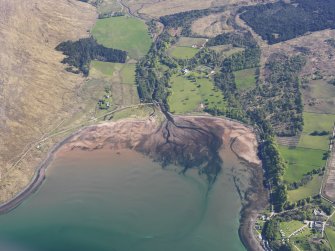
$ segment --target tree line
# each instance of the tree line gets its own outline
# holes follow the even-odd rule
[[[127,56],[127,52],[121,50],[109,48],[99,44],[97,42],[92,36],[88,38],[84,38],[77,41],[69,41],[63,42],[56,47],[56,50],[64,52],[62,53],[67,56],[67,57],[62,60],[62,63],[67,64],[71,66],[66,69],[75,73],[79,73],[78,70],[82,72],[86,77],[88,74],[91,60],[97,60],[107,62],[112,62],[125,63]],[[75,71],[72,67],[79,69]]]

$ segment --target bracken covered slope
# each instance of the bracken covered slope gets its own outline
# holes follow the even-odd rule
[[[76,89],[82,82],[82,77],[65,71],[65,66],[60,63],[64,56],[53,49],[61,42],[65,40],[72,40],[88,36],[88,31],[94,23],[96,15],[94,8],[87,4],[73,0],[0,0],[0,172],[1,176],[0,183],[0,201],[4,201],[10,198],[27,184],[31,178],[38,162],[38,157],[29,154],[29,160],[13,167],[27,147],[53,128],[62,120],[70,116]]]

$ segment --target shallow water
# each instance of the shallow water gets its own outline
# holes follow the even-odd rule
[[[40,189],[19,207],[8,214],[0,216],[0,250],[63,251],[160,251],[238,251],[245,250],[238,237],[239,215],[241,202],[231,177],[231,164],[224,160],[225,168],[214,185],[210,190],[204,177],[199,176],[196,170],[189,171],[184,175],[179,174],[180,169],[172,166],[164,170],[158,164],[138,153],[127,151],[117,152],[105,151],[77,152],[58,157],[48,169],[46,181]]]

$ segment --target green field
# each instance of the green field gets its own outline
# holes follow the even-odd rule
[[[98,81],[102,81],[108,83],[107,87],[111,88],[113,100],[113,104],[118,105],[128,105],[135,104],[139,103],[139,99],[135,82],[135,72],[136,64],[131,64],[109,63],[107,62],[91,61],[90,77]]]
[[[185,113],[202,110],[201,104],[209,108],[216,108],[221,110],[225,109],[226,105],[222,93],[214,87],[213,83],[208,79],[203,78],[199,79],[195,78],[194,82],[185,76],[179,75],[173,75],[170,82],[171,86],[170,91],[171,93],[168,98],[168,103],[170,107],[171,112],[180,114]]]
[[[333,250],[335,250],[335,230],[332,229],[328,227],[325,230],[326,236],[329,242],[332,249]]]
[[[134,64],[127,64],[113,63],[96,61],[92,61],[91,64],[91,71],[90,75],[94,77],[116,77],[120,78],[120,82],[124,84],[135,84],[135,73],[136,65]]]
[[[319,169],[325,165],[325,160],[322,160],[324,151],[320,150],[309,149],[303,148],[296,147],[298,148],[291,148],[284,146],[278,146],[279,151],[284,159],[288,166],[288,167],[284,175],[284,180],[290,183],[298,181],[302,179],[304,174],[308,173],[314,169]]]
[[[148,51],[151,45],[152,41],[145,23],[138,19],[129,17],[122,16],[120,17],[114,17],[103,19],[98,19],[92,31],[93,36],[97,39],[97,41],[107,47],[112,48],[128,51],[131,58],[137,59],[145,55]]]
[[[301,147],[314,149],[327,150],[329,147],[329,136],[331,135],[321,136],[313,136],[306,134],[302,134],[299,141],[298,147]]]
[[[90,67],[90,75],[98,75],[107,76],[111,77],[115,71],[116,70],[122,67],[122,64],[117,63],[113,63],[97,61],[92,61]]]
[[[303,131],[301,137],[299,141],[298,147],[302,147],[315,149],[328,150],[329,146],[329,135],[323,136],[311,136],[310,134],[314,131],[329,131],[331,134],[335,119],[335,115],[331,114],[327,114],[309,113],[306,112],[303,114],[304,118],[304,126]]]
[[[295,231],[299,229],[305,225],[302,222],[294,220],[293,220],[289,222],[280,222],[280,229],[285,233],[286,237],[287,237],[293,233]]]
[[[325,114],[311,113],[305,112],[303,113],[304,119],[304,126],[303,133],[308,134],[316,130],[321,131],[323,130],[328,131],[332,131],[333,125],[334,127],[335,118],[335,114]]]
[[[335,86],[327,83],[327,80],[322,79],[320,80],[313,80],[309,81],[308,86],[307,88],[303,88],[302,91],[304,96],[304,100],[308,101],[309,100],[316,100],[316,101],[313,105],[309,105],[309,103],[305,103],[305,111],[311,112],[322,113],[326,113],[335,114],[335,99],[334,101],[335,93]]]
[[[295,202],[302,199],[319,194],[319,190],[321,186],[322,178],[321,176],[315,175],[312,180],[304,186],[297,188],[299,189],[293,190],[289,190],[288,193],[288,200],[291,202]]]
[[[135,84],[135,75],[136,65],[134,64],[125,64],[123,68],[121,70],[121,75],[122,83],[127,84]]]
[[[173,58],[180,59],[189,59],[194,57],[199,50],[200,49],[188,47],[183,47],[175,46],[171,48],[170,48],[168,52]]]
[[[235,78],[236,87],[240,90],[244,90],[253,89],[256,85],[256,73],[255,75],[256,68],[250,68],[252,69],[247,69],[234,72]]]

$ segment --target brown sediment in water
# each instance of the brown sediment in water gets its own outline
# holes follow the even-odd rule
[[[250,187],[245,195],[241,217],[241,225],[239,230],[240,238],[248,250],[262,250],[259,242],[255,239],[252,226],[258,211],[265,207],[267,200],[267,194],[262,184],[263,178],[263,172],[261,168],[261,162],[257,156],[257,149],[258,145],[256,135],[252,129],[240,123],[226,119],[202,116],[177,116],[159,123],[154,118],[141,120],[127,119],[115,122],[107,122],[83,128],[55,146],[46,159],[40,166],[33,180],[28,187],[11,201],[0,206],[0,213],[5,213],[16,207],[28,196],[35,191],[43,181],[45,176],[45,170],[55,156],[68,153],[74,150],[91,151],[102,149],[111,149],[116,150],[129,149],[140,152],[165,165],[175,164],[183,167],[185,172],[188,168],[197,168],[208,177],[209,182],[214,182],[222,166],[220,155],[223,151],[229,150],[250,167],[252,175]]]

